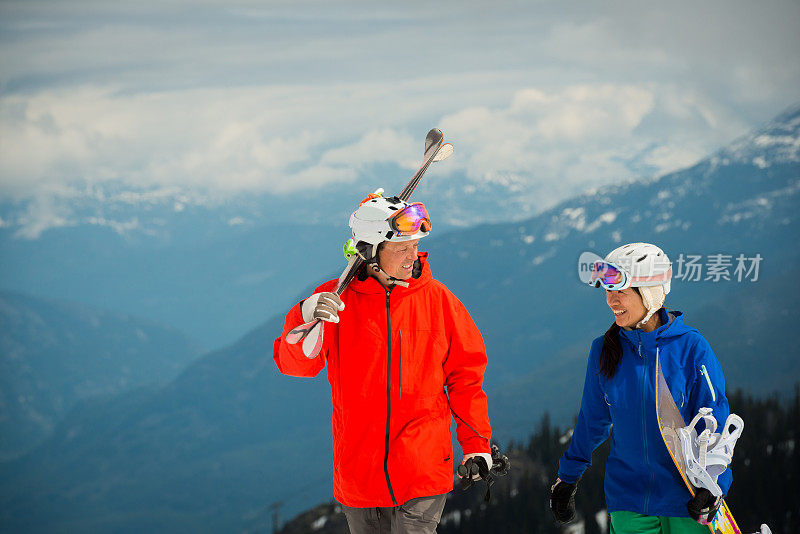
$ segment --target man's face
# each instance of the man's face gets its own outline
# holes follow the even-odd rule
[[[409,279],[412,275],[414,262],[416,261],[418,248],[419,239],[400,242],[386,242],[378,254],[378,262],[380,267],[387,273],[395,278],[402,280]]]

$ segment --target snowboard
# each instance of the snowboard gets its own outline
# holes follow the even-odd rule
[[[670,455],[684,482],[693,498],[697,489],[690,482],[686,475],[686,468],[681,446],[678,430],[687,424],[684,420],[672,396],[665,379],[660,363],[659,355],[657,350],[656,359],[656,378],[655,382],[656,410],[657,419],[662,437]],[[735,521],[726,503],[723,499],[715,517],[708,526],[712,534],[741,534],[741,531]]]

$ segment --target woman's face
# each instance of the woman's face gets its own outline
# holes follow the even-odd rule
[[[606,297],[607,303],[614,314],[615,321],[618,326],[632,328],[646,316],[647,310],[644,305],[640,295],[632,288],[628,288],[623,290],[606,290]]]

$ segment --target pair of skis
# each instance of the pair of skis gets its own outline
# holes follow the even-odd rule
[[[444,160],[453,154],[454,148],[452,144],[443,142],[443,133],[438,129],[433,129],[428,132],[425,142],[424,159],[422,165],[402,190],[398,196],[400,200],[406,201],[410,198],[424,174],[432,163]],[[323,344],[324,322],[319,318],[299,326],[290,331],[285,338],[286,342],[290,344],[296,344],[302,341],[302,349],[305,356],[310,359],[317,357]],[[364,265],[365,261],[360,255],[354,254],[349,259],[346,267],[339,278],[335,292],[339,297]]]

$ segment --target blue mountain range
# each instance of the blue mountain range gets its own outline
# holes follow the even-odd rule
[[[669,175],[588,192],[524,221],[484,224],[429,237],[422,244],[429,252],[433,273],[464,301],[484,336],[490,361],[485,380],[495,437],[501,441],[528,435],[545,410],[558,421],[568,422],[577,409],[589,343],[612,323],[602,292],[582,284],[577,273],[580,254],[588,250],[602,255],[622,242],[647,241],[659,244],[672,257],[677,275],[667,305],[685,312],[688,323],[700,328],[715,349],[727,375],[728,387],[755,392],[787,391],[800,377],[800,363],[789,325],[798,296],[798,195],[800,184],[800,108],[795,108],[690,168]],[[330,394],[323,375],[311,380],[280,376],[271,359],[272,340],[280,333],[284,316],[278,314],[233,344],[200,357],[167,385],[143,388],[94,402],[84,401],[59,422],[49,439],[21,458],[0,464],[0,528],[9,532],[239,530],[279,501],[289,514],[330,498]],[[283,309],[307,295],[334,263],[310,267],[289,243],[294,264],[279,256],[296,277],[283,279],[270,304]],[[240,235],[242,250],[259,242],[246,232]],[[268,307],[253,290],[251,307]],[[218,269],[238,257],[214,257]]]

